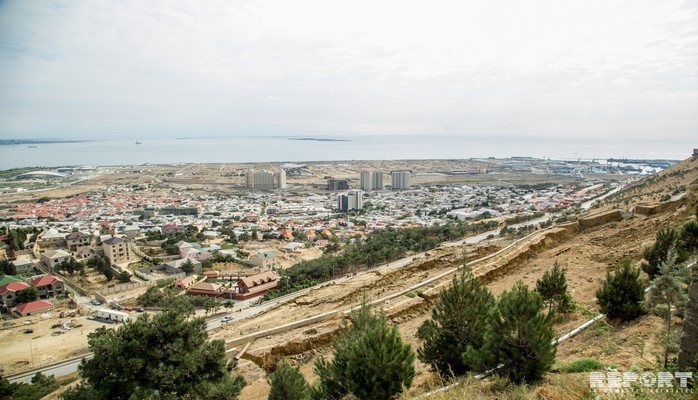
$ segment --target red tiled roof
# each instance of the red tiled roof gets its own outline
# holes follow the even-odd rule
[[[53,304],[51,302],[44,300],[39,300],[31,302],[20,304],[15,307],[20,314],[24,314],[48,309],[53,308]]]
[[[262,273],[258,274],[247,277],[240,277],[240,283],[245,287],[251,290],[254,286],[261,285],[271,282],[275,282],[278,278],[275,272],[271,271],[269,271]]]
[[[188,289],[191,291],[198,291],[219,292],[221,289],[221,285],[213,283],[205,282],[200,282],[196,284],[195,284]]]
[[[36,287],[40,287],[52,284],[56,282],[57,281],[63,282],[64,281],[60,278],[56,276],[48,275],[46,275],[32,280],[32,285]]]
[[[278,284],[278,281],[274,280],[274,281],[269,282],[259,285],[251,287],[247,287],[248,294],[249,293],[259,293],[267,291],[276,288]]]
[[[0,287],[0,295],[1,295],[9,291],[16,292],[26,289],[30,287],[27,283],[23,282],[12,282]]]

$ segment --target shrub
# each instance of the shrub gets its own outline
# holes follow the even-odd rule
[[[601,362],[595,359],[585,358],[580,358],[563,365],[559,367],[561,373],[577,373],[588,372],[597,370],[601,370],[605,367]]]
[[[632,261],[626,260],[612,273],[608,271],[606,279],[601,280],[602,287],[596,291],[597,301],[600,306],[602,312],[610,319],[619,319],[625,321],[630,321],[644,314],[643,302],[645,297],[643,285],[639,278],[640,270],[634,267]]]

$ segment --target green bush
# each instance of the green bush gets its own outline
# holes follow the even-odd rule
[[[619,319],[623,321],[630,321],[644,314],[643,302],[645,297],[644,286],[639,278],[640,270],[634,267],[632,261],[626,260],[612,274],[608,271],[606,279],[601,281],[601,287],[596,291],[597,300],[602,312],[610,319]]]
[[[594,371],[603,369],[604,365],[599,361],[595,359],[585,358],[580,358],[571,362],[561,365],[559,369],[561,373],[577,373]]]

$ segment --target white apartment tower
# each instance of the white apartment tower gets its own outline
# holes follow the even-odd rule
[[[360,178],[360,188],[365,191],[376,190],[383,190],[383,173],[376,171],[361,171]]]
[[[286,188],[286,173],[282,168],[279,172],[257,171],[251,169],[246,172],[246,189],[265,190],[282,189]]]
[[[393,190],[399,190],[410,189],[411,185],[411,171],[406,170],[404,171],[391,171],[391,184]]]
[[[351,190],[347,193],[342,193],[337,195],[337,209],[344,212],[352,210],[361,210],[363,206],[363,192],[360,190]]]

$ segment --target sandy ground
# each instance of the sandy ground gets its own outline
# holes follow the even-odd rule
[[[0,347],[0,358],[5,374],[12,374],[80,355],[88,351],[87,334],[100,327],[112,328],[116,326],[89,320],[84,316],[78,316],[70,318],[59,318],[60,307],[47,314],[50,318],[44,319],[39,316],[32,316],[16,319],[16,326],[0,330],[0,341],[12,344]],[[60,327],[52,327],[63,322],[70,323],[83,325],[67,330]],[[27,329],[32,329],[33,333],[23,333]]]

